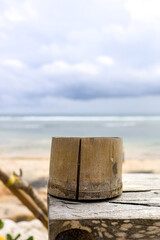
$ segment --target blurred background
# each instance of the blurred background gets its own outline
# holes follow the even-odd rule
[[[52,136],[110,136],[123,137],[124,145],[124,157],[123,172],[147,172],[160,173],[160,69],[160,11],[160,1],[156,0],[83,0],[79,1],[69,0],[49,0],[45,1],[39,0],[0,0],[0,165],[7,171],[23,168],[24,178],[33,183],[39,179],[39,186],[46,186]]]
[[[160,109],[159,105],[160,99],[160,45],[159,41],[160,35],[160,29],[159,25],[160,15],[159,10],[160,4],[158,0],[153,1],[149,0],[144,1],[130,0],[102,0],[82,1],[64,0],[54,1],[26,0],[20,1],[2,0],[0,4],[0,117],[0,158],[49,158],[51,141],[51,136],[120,136],[124,138],[124,150],[126,159],[154,160],[160,158]]]

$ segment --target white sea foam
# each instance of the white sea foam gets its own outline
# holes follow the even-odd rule
[[[34,116],[0,116],[0,120],[1,122],[5,122],[14,121],[21,122],[25,121],[28,122],[32,121],[33,122],[37,121],[42,122],[68,122],[66,121],[73,122],[91,122],[89,121],[98,122],[135,122],[154,121],[160,121],[160,116],[43,116],[45,115],[38,116],[40,115],[36,116],[32,115]]]
[[[105,126],[110,128],[121,127],[132,127],[136,126],[137,122],[130,122],[126,121],[128,122],[111,122],[105,123]]]

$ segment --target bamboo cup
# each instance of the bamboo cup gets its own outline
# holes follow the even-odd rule
[[[123,146],[121,138],[105,137],[78,138],[72,138],[68,137],[64,138],[60,137],[53,137],[52,140],[51,152],[50,165],[50,173],[48,187],[48,193],[56,197],[67,199],[80,200],[94,200],[111,198],[120,195],[122,192],[122,168]]]

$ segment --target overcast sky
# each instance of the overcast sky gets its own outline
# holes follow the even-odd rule
[[[0,113],[115,113],[160,113],[160,9],[160,0],[54,0],[0,0]]]

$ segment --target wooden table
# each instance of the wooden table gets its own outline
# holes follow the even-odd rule
[[[123,192],[121,196],[109,200],[90,202],[77,202],[58,199],[48,195],[49,219],[49,240],[66,240],[79,239],[84,240],[91,239],[98,240],[102,239],[107,240],[107,239],[120,240],[136,239],[145,240],[151,239],[156,240],[160,239],[160,174],[123,174]]]

